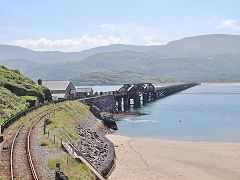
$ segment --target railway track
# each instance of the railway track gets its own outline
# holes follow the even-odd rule
[[[34,167],[34,162],[33,160],[34,158],[31,153],[31,134],[32,130],[34,127],[39,121],[47,116],[51,113],[55,111],[55,108],[51,108],[44,111],[43,111],[32,117],[21,125],[16,133],[12,142],[11,149],[11,170],[10,168],[11,174],[11,178],[12,180],[17,179],[31,179],[38,180],[39,178],[37,174],[38,174],[35,168]]]

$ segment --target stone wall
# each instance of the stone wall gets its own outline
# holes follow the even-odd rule
[[[100,96],[96,97],[86,98],[82,100],[81,101],[81,102],[90,106],[94,105],[95,106],[102,112],[115,112],[116,110],[116,105],[115,96],[113,95],[108,95],[104,96]]]

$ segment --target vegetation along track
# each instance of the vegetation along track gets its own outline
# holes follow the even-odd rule
[[[34,166],[34,157],[31,153],[31,134],[32,130],[37,122],[42,119],[46,117],[56,110],[55,108],[50,108],[48,109],[43,111],[32,117],[28,120],[23,123],[20,127],[16,133],[14,138],[12,142],[11,151],[11,179],[32,179],[37,180],[40,178],[37,176],[37,172]]]

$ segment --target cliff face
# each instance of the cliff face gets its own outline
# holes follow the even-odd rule
[[[8,83],[6,83],[2,86],[5,88],[9,90],[14,94],[18,96],[33,96],[38,97],[39,101],[39,102],[44,103],[44,99],[45,100],[51,101],[51,95],[50,90],[46,89],[42,90],[31,89],[27,89],[22,87],[16,86],[12,84]]]

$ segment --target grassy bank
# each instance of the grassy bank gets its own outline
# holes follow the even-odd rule
[[[91,113],[88,106],[76,101],[69,101],[59,105],[55,113],[49,117],[45,120],[46,128],[46,134],[43,134],[41,138],[40,145],[48,148],[57,147],[61,147],[61,142],[79,142],[79,136],[77,131],[76,126],[84,122]],[[69,156],[65,155],[60,155],[52,157],[49,161],[48,166],[53,169],[56,169],[56,163],[61,163],[61,171],[71,179],[88,179],[88,176],[91,180],[96,178],[94,176],[86,165],[82,164],[77,160]]]
[[[58,170],[58,168],[56,168],[56,163],[60,163],[61,169],[64,173],[64,174],[68,176],[70,180],[84,180],[95,179],[94,174],[93,176],[90,170],[85,164],[81,164],[78,160],[75,159],[70,156],[64,155],[66,156],[58,156],[52,157],[49,161],[48,166],[53,169]]]
[[[0,86],[0,124],[2,124],[2,123],[13,115],[18,113],[19,112],[25,109],[29,106],[29,103],[27,103],[26,99],[24,99],[15,95],[16,94],[11,93],[11,91],[5,88]]]
[[[12,116],[25,109],[31,106],[35,106],[35,101],[39,98],[43,104],[43,101],[47,99],[49,100],[50,98],[50,92],[46,87],[35,84],[34,81],[29,78],[24,76],[17,70],[12,70],[7,68],[3,66],[0,66],[0,124],[1,124],[5,121]]]
[[[78,142],[79,140],[79,136],[77,132],[76,126],[84,122],[91,113],[88,106],[76,101],[67,101],[62,103],[54,104],[50,104],[42,107],[29,113],[25,116],[21,117],[18,121],[15,122],[4,131],[4,139],[6,139],[10,134],[14,134],[21,125],[21,124],[29,119],[35,115],[46,110],[50,108],[55,108],[57,109],[54,114],[51,114],[50,117],[47,117],[46,122],[49,122],[46,126],[46,132],[49,132],[49,137],[48,134],[42,135],[40,142],[40,145],[49,148],[60,147],[61,138],[63,142],[69,141],[73,141]],[[81,163],[77,160],[65,154],[61,156],[59,155],[51,157],[48,161],[48,166],[53,169],[56,169],[56,163],[61,163],[61,171],[71,179],[88,179],[89,176],[92,180],[96,179],[87,166]],[[55,137],[55,143],[54,140],[54,135]]]
[[[41,137],[41,145],[43,145],[49,147],[53,147],[60,146],[60,141],[62,140],[63,142],[70,141],[78,142],[79,140],[79,136],[76,127],[79,124],[83,123],[83,122],[85,118],[86,117],[92,113],[89,111],[89,107],[81,103],[76,101],[71,101],[73,102],[67,102],[58,107],[57,111],[53,115],[49,117],[45,120],[46,124],[46,134]],[[55,144],[54,141],[54,135],[55,137]]]

